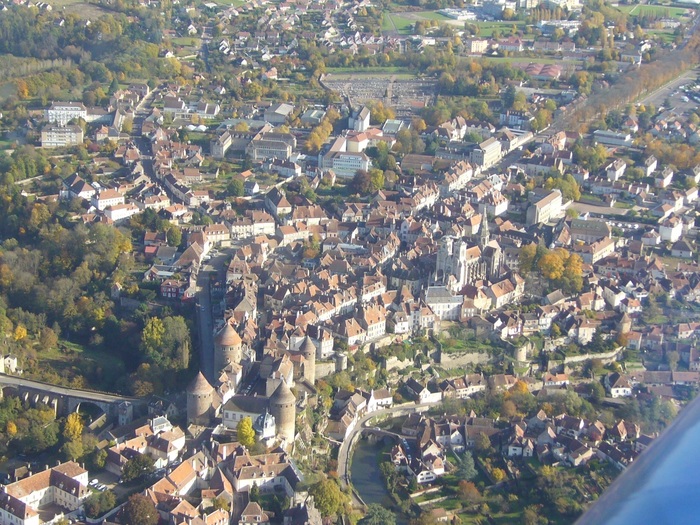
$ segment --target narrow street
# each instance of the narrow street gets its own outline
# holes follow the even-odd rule
[[[207,379],[211,382],[215,381],[214,372],[214,347],[213,324],[213,316],[210,289],[210,281],[208,273],[204,272],[199,272],[197,286],[198,290],[197,297],[197,315],[199,336],[200,358],[200,368]]]

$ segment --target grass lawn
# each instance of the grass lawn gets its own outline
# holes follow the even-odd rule
[[[187,36],[179,37],[172,39],[172,43],[176,45],[188,47],[192,47],[194,49],[198,49],[201,45],[201,39],[194,35],[192,36]]]
[[[99,6],[99,5],[87,2],[83,0],[50,0],[49,2],[54,10],[60,10],[65,13],[74,14],[82,18],[91,19],[96,19],[108,12]]]
[[[525,26],[525,22],[501,21],[503,22],[481,21],[474,22],[468,22],[480,28],[478,36],[483,37],[489,37],[493,35],[494,30],[502,31],[509,33],[514,25],[519,30],[524,30]]]
[[[245,5],[245,0],[210,0],[213,1],[213,2],[223,6],[228,6],[239,7]]]
[[[658,37],[664,43],[670,43],[675,40],[675,36],[672,31],[673,30],[667,29],[662,30],[647,30],[647,33],[651,36]]]
[[[658,5],[640,5],[636,4],[634,5],[624,5],[618,6],[618,9],[624,13],[636,16],[647,15],[652,15],[680,19],[688,16],[688,9],[677,7],[673,7]]]
[[[397,14],[387,13],[385,11],[382,21],[382,31],[397,31],[402,34],[412,34],[414,20]]]
[[[467,353],[471,352],[486,353],[493,351],[495,347],[487,341],[474,338],[467,339],[451,338],[441,339],[442,347],[443,351],[448,354],[453,353],[458,353],[463,352]]]
[[[443,21],[447,21],[454,20],[440,13],[432,11],[425,11],[423,12],[418,12],[414,15],[422,19],[430,20]]]

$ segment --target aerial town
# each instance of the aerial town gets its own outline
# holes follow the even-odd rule
[[[573,524],[659,437],[700,388],[700,265],[696,218],[700,209],[700,37],[696,4],[611,3],[605,0],[374,1],[362,0],[0,0],[0,298],[0,525],[97,523],[130,525],[513,524]]]

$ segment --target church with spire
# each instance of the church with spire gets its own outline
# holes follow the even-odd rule
[[[483,213],[477,234],[460,237],[446,235],[439,240],[435,271],[432,285],[445,285],[451,292],[458,293],[467,285],[472,286],[481,281],[490,281],[498,278],[503,270],[502,261],[502,251],[497,241],[491,239],[487,216]]]

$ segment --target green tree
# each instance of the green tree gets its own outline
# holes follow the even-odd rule
[[[177,247],[181,244],[182,240],[182,232],[179,227],[175,225],[171,225],[167,231],[167,241],[170,247]]]
[[[71,461],[75,460],[83,456],[84,452],[82,441],[78,440],[72,440],[64,443],[61,448],[61,452],[63,456],[66,460]]]
[[[461,458],[457,455],[457,461],[458,461],[456,474],[458,478],[462,480],[469,481],[473,479],[477,476],[477,472],[472,454],[468,451],[465,451]]]
[[[151,501],[145,496],[138,494],[133,494],[124,507],[123,516],[123,521],[124,525],[157,525],[159,520],[159,515],[157,510]]]
[[[233,178],[227,186],[227,191],[229,195],[236,197],[244,197],[244,182],[237,178]]]
[[[251,447],[255,442],[255,433],[252,426],[252,421],[251,417],[244,417],[239,423],[237,427],[237,433],[239,442],[246,447]]]
[[[491,449],[491,443],[489,437],[485,433],[481,432],[476,436],[475,441],[475,450],[480,453],[484,454],[489,452]]]
[[[359,524],[364,525],[395,525],[396,521],[395,514],[388,509],[378,504],[370,504],[368,507],[364,518],[359,521]]]
[[[230,511],[231,504],[224,496],[218,496],[213,502],[213,506],[215,510],[223,510],[227,512]],[[254,486],[257,487],[257,485]]]
[[[332,479],[325,479],[315,484],[310,488],[309,492],[314,498],[316,506],[324,517],[337,515],[341,512],[348,501],[348,497],[342,492],[338,483]]]
[[[669,351],[667,352],[666,353],[666,361],[672,371],[675,371],[677,367],[680,357],[678,352],[676,351]]]
[[[521,247],[519,255],[519,270],[521,274],[526,274],[532,271],[536,261],[537,253],[537,245],[533,243],[534,244],[525,245]]]
[[[254,483],[249,493],[249,499],[254,502],[259,502],[260,500],[260,490],[257,484],[258,483]]]
[[[152,473],[154,469],[154,460],[147,455],[139,454],[126,462],[122,470],[122,479],[125,481],[130,481]]]
[[[371,189],[375,191],[383,189],[385,180],[384,173],[381,169],[370,169]]]

